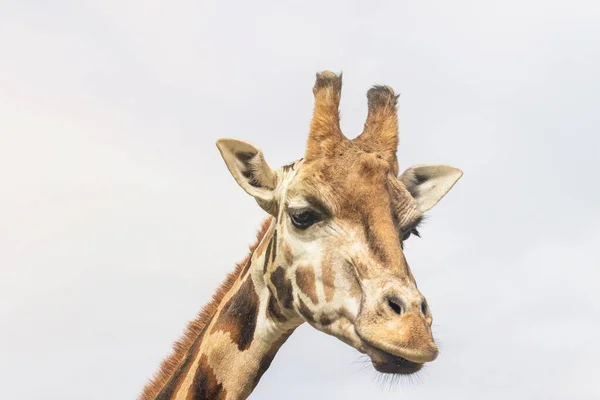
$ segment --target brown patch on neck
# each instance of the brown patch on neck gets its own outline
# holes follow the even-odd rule
[[[272,293],[270,293],[267,308],[266,310],[267,318],[281,322],[287,322],[287,317],[283,313],[276,299]]]
[[[298,311],[304,318],[307,322],[314,323],[315,319],[313,313],[304,302],[301,298],[298,298]]]
[[[198,368],[195,374],[191,389],[186,397],[186,400],[205,400],[209,399],[220,400],[225,400],[227,396],[227,391],[223,388],[222,384],[218,382],[213,370],[209,365],[207,357],[203,354],[200,359],[198,364]]]
[[[263,223],[257,234],[257,240],[255,244],[250,247],[250,254],[241,263],[237,264],[233,272],[229,274],[213,296],[212,300],[200,311],[195,319],[189,323],[182,338],[174,344],[172,353],[161,363],[159,371],[144,388],[138,400],[155,400],[163,388],[168,384],[172,377],[185,362],[187,356],[191,357],[194,352],[195,348],[192,348],[195,343],[199,344],[202,340],[201,335],[217,310],[220,303],[225,295],[232,287],[240,275],[242,271],[259,244],[265,236],[272,221],[272,217],[268,217]]]
[[[287,309],[292,309],[293,298],[292,285],[290,281],[286,276],[286,271],[283,267],[279,266],[271,275],[271,281],[275,287],[277,296],[281,306]]]
[[[230,334],[231,339],[238,347],[240,351],[247,350],[253,339],[257,321],[259,304],[259,299],[257,294],[251,277],[248,277],[241,285],[236,293],[231,297],[218,316],[212,328],[211,333],[222,331]]]
[[[296,282],[300,290],[310,298],[314,304],[318,304],[318,297],[316,291],[316,280],[315,275],[313,269],[309,266],[301,266],[296,269]]]

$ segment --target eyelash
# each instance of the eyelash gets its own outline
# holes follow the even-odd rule
[[[411,235],[414,235],[420,238],[420,234],[416,227],[414,227],[412,228],[403,234],[402,239],[402,241],[404,241],[408,239]]]

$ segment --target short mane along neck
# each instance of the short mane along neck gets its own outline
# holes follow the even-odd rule
[[[183,338],[175,344],[173,353],[162,363],[159,373],[144,389],[139,400],[198,399],[244,399],[248,397],[270,365],[276,353],[302,320],[281,308],[265,281],[263,272],[275,258],[277,243],[274,218],[269,218],[263,224],[258,234],[257,243],[250,248],[250,254],[228,277],[215,294],[212,300],[188,326]]]

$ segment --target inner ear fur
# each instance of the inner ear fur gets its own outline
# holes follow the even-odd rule
[[[401,174],[399,178],[414,199],[420,211],[424,212],[429,210],[441,200],[461,177],[463,173],[460,169],[447,165],[417,165],[409,168]]]

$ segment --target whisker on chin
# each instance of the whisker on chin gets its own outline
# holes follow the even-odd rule
[[[352,363],[353,364],[358,366],[357,371],[361,373],[369,373],[374,370],[370,359],[368,356],[359,353],[356,358]]]
[[[359,354],[357,358],[351,363],[359,365],[358,371],[372,374],[373,383],[383,391],[393,391],[403,384],[403,380],[411,376],[402,376],[399,374],[387,374],[378,372],[373,366],[370,357],[364,354]]]
[[[423,384],[423,377],[426,373],[426,366],[424,365],[422,369],[415,373],[409,375],[397,374],[388,374],[379,372],[373,368],[369,368],[369,370],[374,372],[373,379],[373,383],[382,391],[395,392],[408,387]]]
[[[353,361],[352,360],[352,364],[364,365],[368,366],[372,365],[371,360],[367,355],[362,354],[358,354],[357,358]]]

